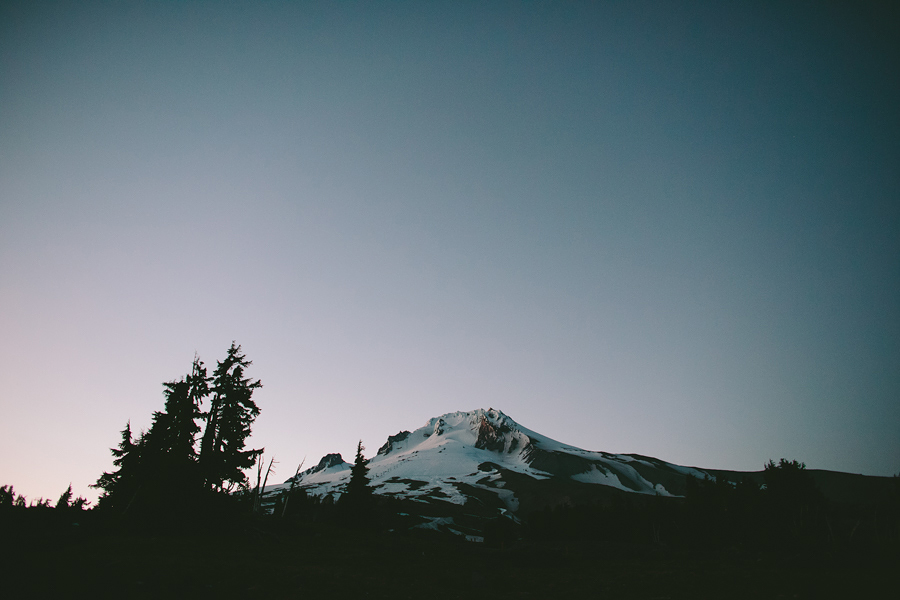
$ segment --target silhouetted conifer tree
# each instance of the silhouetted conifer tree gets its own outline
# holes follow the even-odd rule
[[[200,461],[206,486],[218,490],[247,486],[247,477],[242,470],[252,467],[261,450],[244,450],[246,438],[250,435],[252,424],[260,412],[252,398],[253,391],[263,386],[259,380],[253,381],[244,377],[244,370],[252,364],[241,352],[241,347],[232,342],[225,360],[218,362],[212,377],[212,398],[209,411],[203,415],[207,421],[201,444]]]
[[[178,503],[183,504],[201,490],[201,481],[198,470],[194,441],[199,428],[194,419],[200,416],[199,406],[195,403],[189,379],[184,377],[178,380],[164,383],[165,410],[154,412],[152,426],[142,438],[140,446],[141,504],[151,506],[154,512],[160,512],[163,506],[175,508]]]
[[[199,410],[205,398],[210,394],[209,383],[211,379],[207,374],[207,370],[204,364],[195,353],[191,374],[187,378],[192,404],[197,408],[197,412],[191,418],[203,417]],[[200,431],[198,426],[196,431]]]
[[[113,465],[119,468],[112,472],[104,472],[94,485],[93,483],[90,487],[102,489],[103,493],[98,501],[98,508],[106,508],[123,512],[127,507],[140,487],[142,477],[140,459],[141,440],[134,442],[129,421],[121,432],[122,440],[117,448],[112,448],[110,452],[114,455]]]
[[[195,420],[201,416],[200,405],[207,380],[202,362],[195,356],[191,375],[174,381],[164,383],[164,393],[166,400],[164,411],[154,413],[154,422],[147,434],[147,446],[144,458],[153,462],[154,474],[160,481],[160,485],[168,485],[177,490],[188,492],[202,487],[197,466],[197,454],[195,450],[195,438],[200,429]]]
[[[0,508],[11,508],[14,504],[16,494],[15,493],[14,486],[10,485],[4,485],[0,487]]]
[[[351,467],[351,476],[344,495],[341,499],[341,504],[350,511],[351,515],[360,522],[369,517],[373,502],[373,491],[369,484],[368,469],[367,462],[362,453],[365,448],[359,440],[356,456],[353,467]]]
[[[194,447],[194,438],[199,429],[193,418],[199,417],[199,407],[194,403],[189,382],[183,379],[164,383],[165,410],[154,412],[151,428],[133,441],[130,422],[123,431],[119,448],[110,449],[115,458],[113,462],[119,469],[111,473],[105,472],[92,487],[101,488],[105,491],[98,502],[98,507],[112,509],[118,512],[125,512],[133,505],[156,512],[175,504],[170,497],[174,496],[181,502],[201,489]]]
[[[66,491],[63,492],[57,502],[54,508],[60,509],[64,509],[69,508],[72,497],[73,496],[71,482]]]

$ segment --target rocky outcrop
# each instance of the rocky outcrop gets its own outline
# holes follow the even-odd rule
[[[501,421],[495,422],[488,418],[488,414],[482,414],[478,424],[477,437],[475,444],[476,448],[500,452],[505,452],[507,444],[507,435],[512,431],[510,427]]]
[[[387,442],[377,451],[377,455],[386,455],[394,449],[396,445],[405,440],[410,436],[410,431],[402,431],[397,434],[388,437]]]
[[[303,472],[299,475],[298,480],[303,478],[305,476],[320,472],[332,467],[341,465],[345,463],[340,453],[334,453],[332,454],[328,454],[323,457],[316,466],[309,469]],[[290,482],[290,478],[286,483]]]
[[[522,453],[532,442],[529,436],[520,430],[515,422],[500,411],[493,409],[485,411],[476,411],[470,423],[471,428],[476,435],[475,447],[481,449],[507,454]]]

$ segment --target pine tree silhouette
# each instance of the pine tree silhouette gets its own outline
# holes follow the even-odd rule
[[[121,434],[122,439],[117,448],[112,448],[111,452],[114,457],[113,463],[118,469],[112,472],[104,472],[91,487],[102,489],[103,493],[98,501],[98,508],[115,510],[121,512],[125,511],[140,487],[142,477],[141,470],[141,439],[134,441],[129,420]]]
[[[353,467],[351,467],[351,476],[344,495],[341,499],[341,504],[347,509],[352,520],[357,524],[361,524],[370,519],[373,506],[373,491],[369,484],[367,461],[362,454],[364,449],[361,439],[358,444],[356,456]]]
[[[252,424],[260,412],[252,397],[253,392],[262,386],[261,382],[244,377],[244,370],[252,364],[241,352],[241,347],[232,342],[225,360],[217,363],[217,367],[212,377],[212,397],[210,409],[205,415],[207,422],[201,444],[200,461],[206,487],[218,490],[231,490],[236,486],[243,488],[247,487],[248,481],[243,469],[251,468],[262,450],[244,450],[246,438],[250,435]]]
[[[64,509],[69,508],[71,500],[73,495],[71,483],[70,483],[66,491],[62,493],[55,506],[55,508],[60,509]]]
[[[0,509],[7,508],[11,508],[14,504],[16,495],[15,493],[14,486],[10,485],[4,485],[0,487]]]

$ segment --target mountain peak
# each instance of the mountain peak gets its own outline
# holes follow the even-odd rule
[[[480,409],[448,413],[429,419],[423,426],[411,431],[405,430],[390,436],[368,463],[370,480],[376,494],[422,502],[467,505],[471,501],[482,503],[492,496],[505,510],[518,511],[520,492],[532,499],[540,497],[555,498],[570,494],[625,493],[680,495],[684,493],[685,474],[705,478],[705,472],[644,457],[588,451],[556,441],[522,426],[497,408]],[[336,497],[343,493],[350,476],[350,465],[338,454],[329,454],[314,467],[302,473],[295,481],[311,495]]]

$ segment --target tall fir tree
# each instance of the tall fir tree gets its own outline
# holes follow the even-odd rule
[[[351,467],[351,477],[346,489],[346,497],[342,499],[347,506],[354,510],[361,512],[367,510],[371,506],[372,500],[372,489],[369,485],[368,468],[367,461],[362,454],[365,449],[360,439],[358,444],[356,456],[353,467]]]
[[[193,414],[192,419],[197,418],[203,418],[203,414],[200,409],[205,399],[210,393],[209,383],[211,379],[207,374],[207,370],[204,364],[196,354],[195,355],[192,366],[192,372],[187,378],[190,399],[196,410]],[[195,435],[200,430],[199,425],[195,431]],[[192,438],[192,446],[195,440]]]
[[[192,491],[200,488],[200,479],[198,471],[197,456],[194,446],[196,436],[200,429],[195,420],[200,417],[200,408],[196,401],[191,384],[191,376],[164,383],[165,409],[154,413],[152,425],[146,436],[146,445],[143,458],[148,469],[152,469],[153,484],[160,488],[169,487],[182,492]]]
[[[117,471],[104,473],[93,486],[104,490],[97,507],[123,512],[133,506],[156,512],[164,505],[172,505],[167,499],[177,495],[182,503],[188,497],[192,497],[202,488],[197,463],[197,456],[194,447],[196,435],[200,429],[195,420],[200,417],[200,403],[208,380],[202,362],[196,357],[191,375],[172,381],[163,383],[165,402],[164,410],[154,412],[152,424],[148,432],[143,432],[134,441],[129,421],[122,433],[122,440],[118,448],[111,449]]]
[[[235,486],[247,487],[247,478],[243,470],[252,467],[262,450],[245,450],[246,438],[251,434],[251,426],[260,412],[252,397],[254,391],[263,386],[259,380],[254,381],[244,376],[244,370],[252,364],[241,352],[241,347],[232,342],[225,360],[218,362],[212,377],[210,410],[204,414],[207,422],[201,443],[200,462],[206,487],[217,490],[232,490]]]
[[[103,490],[98,502],[98,508],[124,512],[140,488],[142,480],[141,450],[143,434],[135,442],[129,421],[121,432],[121,441],[117,447],[110,450],[114,457],[113,463],[118,469],[112,472],[104,472],[91,487]]]
[[[195,355],[191,374],[178,380],[164,383],[165,408],[163,412],[154,412],[154,423],[147,435],[153,450],[162,454],[168,455],[167,466],[172,467],[182,466],[189,470],[196,464],[197,456],[195,449],[195,441],[200,428],[195,421],[203,415],[200,410],[202,401],[209,394],[208,379],[203,362]]]
[[[10,485],[4,485],[0,487],[0,509],[10,508],[14,505],[15,499],[16,494],[15,493],[14,486]]]
[[[72,489],[71,482],[66,491],[63,492],[56,503],[55,508],[60,509],[65,509],[69,508],[71,503],[73,494]]]

